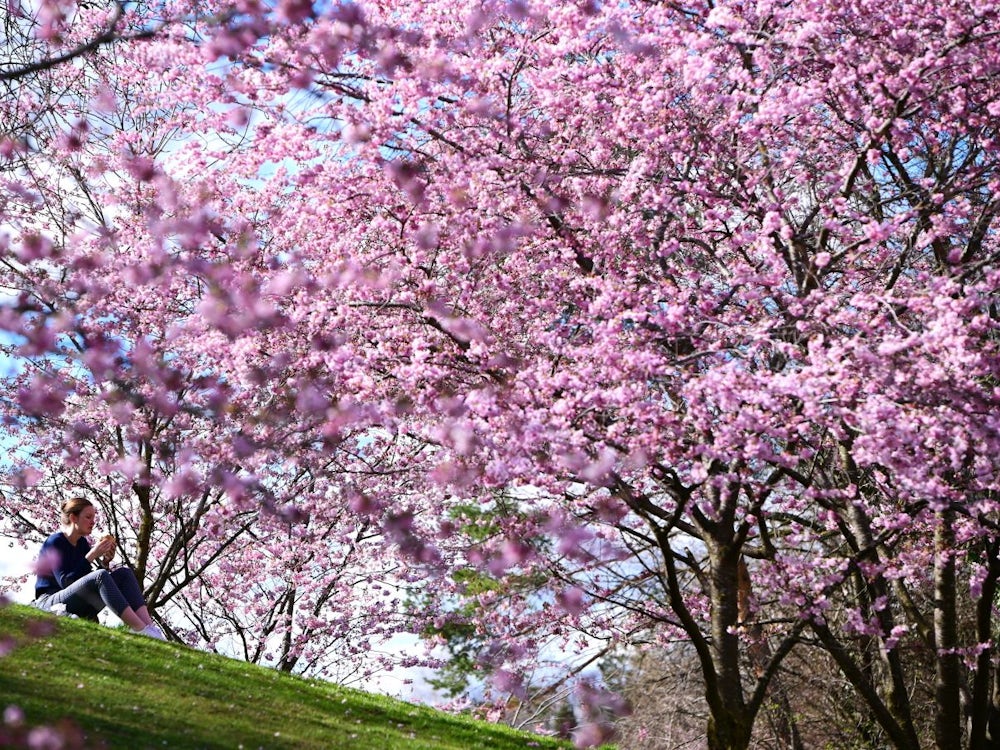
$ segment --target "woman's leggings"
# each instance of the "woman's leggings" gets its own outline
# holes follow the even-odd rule
[[[34,602],[35,607],[48,611],[58,604],[65,604],[67,612],[83,617],[91,617],[106,606],[119,616],[128,607],[137,610],[147,604],[132,568],[120,567],[112,571],[97,570],[77,580],[65,588],[53,594],[43,596]]]

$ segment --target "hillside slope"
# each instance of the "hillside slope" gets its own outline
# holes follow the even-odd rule
[[[11,654],[0,657],[0,711],[13,704],[23,709],[26,725],[51,724],[69,716],[83,732],[87,746],[128,749],[145,748],[341,748],[383,750],[505,750],[517,748],[568,748],[564,743],[315,680],[308,680],[219,656],[68,618],[49,617],[23,606],[0,607],[0,654],[11,635],[18,642]],[[25,637],[26,628],[51,632],[35,638]]]

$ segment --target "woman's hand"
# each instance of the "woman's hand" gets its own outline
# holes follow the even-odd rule
[[[113,557],[116,550],[116,541],[112,535],[107,535],[97,542],[87,555],[88,560],[92,562],[99,559],[106,566]]]

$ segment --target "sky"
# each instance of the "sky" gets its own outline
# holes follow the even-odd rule
[[[30,603],[33,598],[34,576],[23,584],[13,583],[5,579],[10,576],[19,576],[31,571],[35,551],[22,549],[16,541],[8,537],[0,536],[0,591],[17,603]]]

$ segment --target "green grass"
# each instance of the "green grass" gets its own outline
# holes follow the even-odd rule
[[[0,658],[0,711],[12,704],[23,709],[26,725],[53,724],[67,716],[83,731],[88,747],[127,748],[295,748],[405,750],[505,750],[517,748],[569,748],[568,744],[412,704],[283,673],[83,621],[48,616],[27,607],[12,605],[0,608],[0,638],[13,635],[18,644],[11,654]],[[29,623],[41,621],[55,629],[39,639],[25,636]]]

